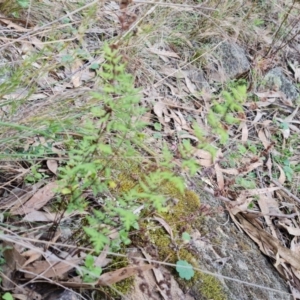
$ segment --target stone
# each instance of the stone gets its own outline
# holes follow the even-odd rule
[[[210,217],[206,216],[201,228],[197,228],[201,235],[201,237],[196,238],[193,243],[193,248],[199,253],[201,268],[209,272],[228,277],[226,278],[218,277],[226,294],[226,298],[232,300],[245,300],[254,299],[261,300],[265,299],[280,300],[291,300],[290,291],[285,281],[278,273],[271,263],[260,251],[256,245],[244,232],[240,231],[230,219],[229,215],[224,211]],[[200,196],[201,202],[217,210],[222,206],[222,202],[204,191],[200,186],[195,188]],[[202,299],[198,291],[194,290],[195,299]],[[277,292],[273,291],[263,288],[269,288],[279,291]],[[248,285],[247,283],[259,286],[259,287]],[[231,278],[237,281],[230,280]]]
[[[265,76],[264,79],[264,84],[262,85],[264,89],[269,89],[273,91],[281,91],[285,95],[287,99],[293,101],[298,99],[299,97],[299,93],[296,88],[293,84],[291,80],[290,81],[284,73],[281,67],[276,67],[268,72]]]
[[[250,64],[243,49],[235,43],[223,42],[218,48],[217,50],[217,54],[221,64],[226,76],[230,79],[234,79],[238,78],[242,76],[250,70]]]

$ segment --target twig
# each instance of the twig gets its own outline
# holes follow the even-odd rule
[[[291,294],[285,291],[279,290],[264,286],[251,283],[241,280],[237,278],[234,278],[216,273],[211,272],[198,268],[192,268],[195,270],[215,277],[224,279],[250,286],[282,294],[291,295]],[[24,246],[23,240],[30,241],[34,240],[34,239],[22,237],[14,236],[10,236],[3,234],[0,233],[0,239],[2,240],[9,241],[14,243],[23,245]],[[144,258],[140,257],[136,257],[136,259],[147,262],[152,263],[154,263],[167,266],[176,267],[176,265],[171,263],[164,262],[156,260],[148,260]],[[116,256],[121,257],[127,257],[127,255],[114,253],[115,252],[105,251],[107,254]],[[85,247],[79,247],[71,245],[61,244],[61,245],[72,248],[82,248],[87,249],[91,251],[93,251],[93,249],[83,248]],[[38,240],[39,243],[49,243],[46,241]],[[61,243],[59,243],[49,242],[57,245]],[[58,283],[62,284],[62,281]]]
[[[271,179],[272,182],[281,189],[290,197],[299,203],[300,203],[300,199],[296,196],[293,194],[287,189],[283,186],[276,180],[275,179]]]

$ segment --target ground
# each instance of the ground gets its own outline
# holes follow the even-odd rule
[[[1,291],[3,299],[23,299],[25,295],[41,299],[76,299],[142,299],[279,299],[297,298],[300,264],[298,252],[300,188],[299,139],[299,13],[300,5],[295,1],[186,1],[169,2],[111,1],[76,1],[0,0],[0,7],[0,189]],[[186,269],[180,267],[179,262],[186,264]]]

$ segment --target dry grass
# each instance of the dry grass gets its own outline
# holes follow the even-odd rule
[[[136,84],[143,92],[142,105],[146,106],[148,113],[144,118],[153,123],[162,123],[153,110],[156,102],[170,103],[166,110],[170,112],[172,107],[178,108],[186,122],[186,129],[181,123],[181,129],[176,131],[175,119],[163,128],[168,128],[157,141],[157,130],[151,125],[145,131],[145,144],[156,147],[155,152],[161,154],[161,146],[165,140],[175,154],[177,165],[181,164],[178,152],[182,132],[189,135],[192,122],[196,120],[209,136],[209,143],[222,150],[225,156],[223,160],[230,165],[235,159],[237,169],[243,165],[246,156],[239,149],[240,136],[234,126],[228,128],[232,138],[226,147],[222,147],[207,122],[207,115],[214,101],[221,101],[220,91],[228,89],[229,83],[209,82],[212,90],[193,95],[186,79],[180,72],[194,71],[201,67],[208,72],[217,62],[215,51],[222,41],[235,42],[245,49],[251,64],[251,71],[246,78],[249,84],[249,106],[265,72],[278,65],[287,69],[287,59],[292,55],[297,55],[299,39],[299,15],[300,5],[294,1],[210,1],[206,3],[188,0],[183,3],[155,3],[135,1],[121,10],[116,2],[96,1],[86,4],[84,9],[77,3],[69,1],[31,1],[28,9],[19,9],[15,2],[0,3],[1,12],[0,25],[0,61],[1,65],[0,76],[0,157],[3,161],[0,175],[1,193],[6,196],[15,186],[21,186],[30,171],[28,167],[33,162],[37,164],[54,155],[57,149],[62,150],[69,135],[82,135],[80,126],[90,108],[95,105],[95,100],[90,95],[90,91],[102,91],[93,67],[104,63],[102,47],[105,42],[113,43],[119,49],[130,73],[134,75]],[[281,147],[282,140],[278,138],[275,142],[280,165],[286,158],[299,167],[299,143],[294,139],[285,140],[285,147]],[[247,105],[245,111],[251,142],[258,148],[263,149],[261,141],[257,136],[256,127],[268,119],[262,119],[257,125],[252,123],[255,116]],[[293,180],[285,184],[299,198],[299,170],[295,168]],[[30,155],[26,151],[31,147],[35,149]],[[64,153],[60,160],[68,159]],[[280,131],[275,125],[272,129]],[[282,118],[288,115],[284,112]],[[273,139],[279,136],[274,134]]]

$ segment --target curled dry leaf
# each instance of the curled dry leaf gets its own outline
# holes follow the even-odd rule
[[[10,289],[14,286],[13,281],[12,279],[15,272],[16,271],[20,269],[24,264],[26,260],[18,251],[13,243],[4,241],[2,245],[4,250],[3,252],[3,256],[5,261],[4,265],[1,266],[2,270],[1,274],[2,283],[2,287],[7,288],[5,289]]]
[[[8,197],[4,198],[1,199],[0,209],[3,209],[14,206],[16,208],[22,205],[35,194],[39,187],[42,186],[42,181],[31,186],[23,188],[23,189],[16,188],[12,190],[10,195]]]
[[[269,193],[271,193],[280,189],[279,187],[269,187],[269,188],[253,189],[244,191],[246,196],[252,196],[264,194]]]
[[[292,227],[293,226],[288,226],[285,224],[281,222],[278,222],[279,226],[280,225],[287,230],[290,235],[296,236],[300,236],[300,228]]]
[[[269,215],[271,213],[279,213],[280,215],[280,210],[279,210],[277,202],[272,198],[271,193],[267,193],[269,194],[261,194],[258,196],[258,200],[257,202],[260,208],[262,213],[264,216],[265,221],[271,232],[274,237],[278,238],[277,233],[275,229],[274,225]]]
[[[56,217],[56,214],[45,212],[33,210],[24,216],[23,221],[36,222],[44,222],[55,221]]]
[[[42,248],[39,248],[35,249],[31,249],[27,251],[22,253],[22,256],[27,258],[26,262],[23,264],[22,268],[23,268],[29,264],[35,261],[41,257],[43,252],[43,250]]]
[[[94,265],[95,263],[95,266],[101,267],[105,267],[107,265],[113,260],[111,259],[106,258],[107,254],[108,249],[109,251],[109,247],[110,246],[106,245],[100,254],[96,259]]]
[[[224,189],[224,179],[223,175],[222,170],[217,162],[215,165],[215,169],[217,181],[219,189],[222,190]]]
[[[23,206],[18,205],[12,208],[10,213],[13,215],[20,215],[27,214],[31,212],[39,209],[42,207],[49,201],[53,198],[55,194],[55,190],[58,186],[59,185],[55,182],[50,182],[45,186],[37,191],[27,202],[23,204]]]
[[[56,175],[57,175],[58,164],[57,160],[50,159],[45,163],[47,163],[47,167],[48,167],[50,171]]]
[[[163,50],[159,50],[153,47],[152,47],[148,49],[150,50],[149,51],[160,56],[170,57],[175,58],[180,58],[175,52]]]
[[[172,228],[170,226],[164,219],[154,216],[154,218],[153,219],[159,222],[165,229],[169,234],[172,240],[173,240],[173,235]]]
[[[165,125],[164,114],[165,116],[168,112],[167,113],[167,108],[163,102],[158,102],[154,104],[153,109],[154,113],[157,115],[158,119],[159,120],[161,124]]]
[[[243,124],[242,131],[242,136],[241,140],[243,143],[247,142],[249,134],[248,128],[246,122]]]
[[[195,154],[193,155],[197,157],[197,161],[199,164],[200,165],[204,167],[208,167],[212,166],[213,162],[213,158],[211,154],[207,151],[201,149],[197,149],[194,153]]]
[[[73,85],[75,88],[81,86],[82,83],[81,76],[82,71],[80,69],[82,68],[83,64],[83,62],[79,59],[78,58],[74,60],[72,65],[71,67],[71,71],[74,75],[71,78]]]
[[[167,284],[165,274],[163,274],[160,267],[156,268],[154,268],[152,269],[156,280],[158,290],[163,298],[164,299],[166,300],[171,299],[166,295],[170,294],[170,290],[169,292],[170,287],[170,283]],[[142,249],[141,250],[142,252],[150,264],[152,258],[147,252]]]
[[[239,173],[239,171],[235,168],[230,168],[228,169],[221,169],[222,173],[228,174],[231,175],[238,175]]]
[[[82,262],[82,258],[74,258],[71,260],[65,261],[61,261],[57,263],[52,263],[48,261],[37,261],[32,264],[33,265],[27,266],[21,270],[19,270],[25,273],[25,275],[24,273],[25,278],[34,278],[40,274],[44,277],[49,278],[57,277],[60,278],[68,272],[68,271],[77,266]]]
[[[108,286],[123,280],[127,278],[140,273],[140,272],[149,270],[153,268],[153,266],[148,264],[147,265],[145,264],[146,265],[136,266],[130,266],[119,269],[115,271],[108,272],[103,274],[99,277],[98,284],[102,286]]]
[[[248,208],[250,203],[253,201],[253,198],[249,198],[251,197],[247,198],[241,199],[239,201],[235,201],[231,202],[227,205],[230,210],[230,211],[233,215],[237,215],[238,213],[247,211]]]
[[[257,162],[253,163],[246,167],[246,170],[240,173],[244,175],[250,172],[263,165],[263,163],[261,162]]]
[[[258,132],[258,136],[263,145],[266,150],[270,145],[271,144],[269,140],[268,140],[264,131],[264,129],[262,129]]]
[[[254,120],[253,119],[252,124],[257,124],[265,114],[265,113],[260,112],[262,111],[257,111],[257,113]]]
[[[289,249],[283,246],[280,241],[271,235],[260,228],[257,228],[253,225],[246,219],[240,214],[236,215],[238,221],[240,225],[243,229],[258,245],[261,251],[265,254],[270,257],[270,256],[275,259],[275,255],[278,254],[281,259],[296,269],[300,271],[300,257],[293,252]]]
[[[170,110],[170,115],[174,121],[174,125],[177,131],[181,131],[182,130],[181,121],[179,117],[175,114],[173,110]]]
[[[286,176],[284,170],[279,166],[281,165],[276,164],[276,165],[280,172],[280,177],[279,175],[278,181],[280,184],[284,184],[284,183],[286,180]]]
[[[268,170],[269,174],[272,174],[272,167],[273,165],[271,156],[269,156],[269,157],[265,165],[266,165]]]

